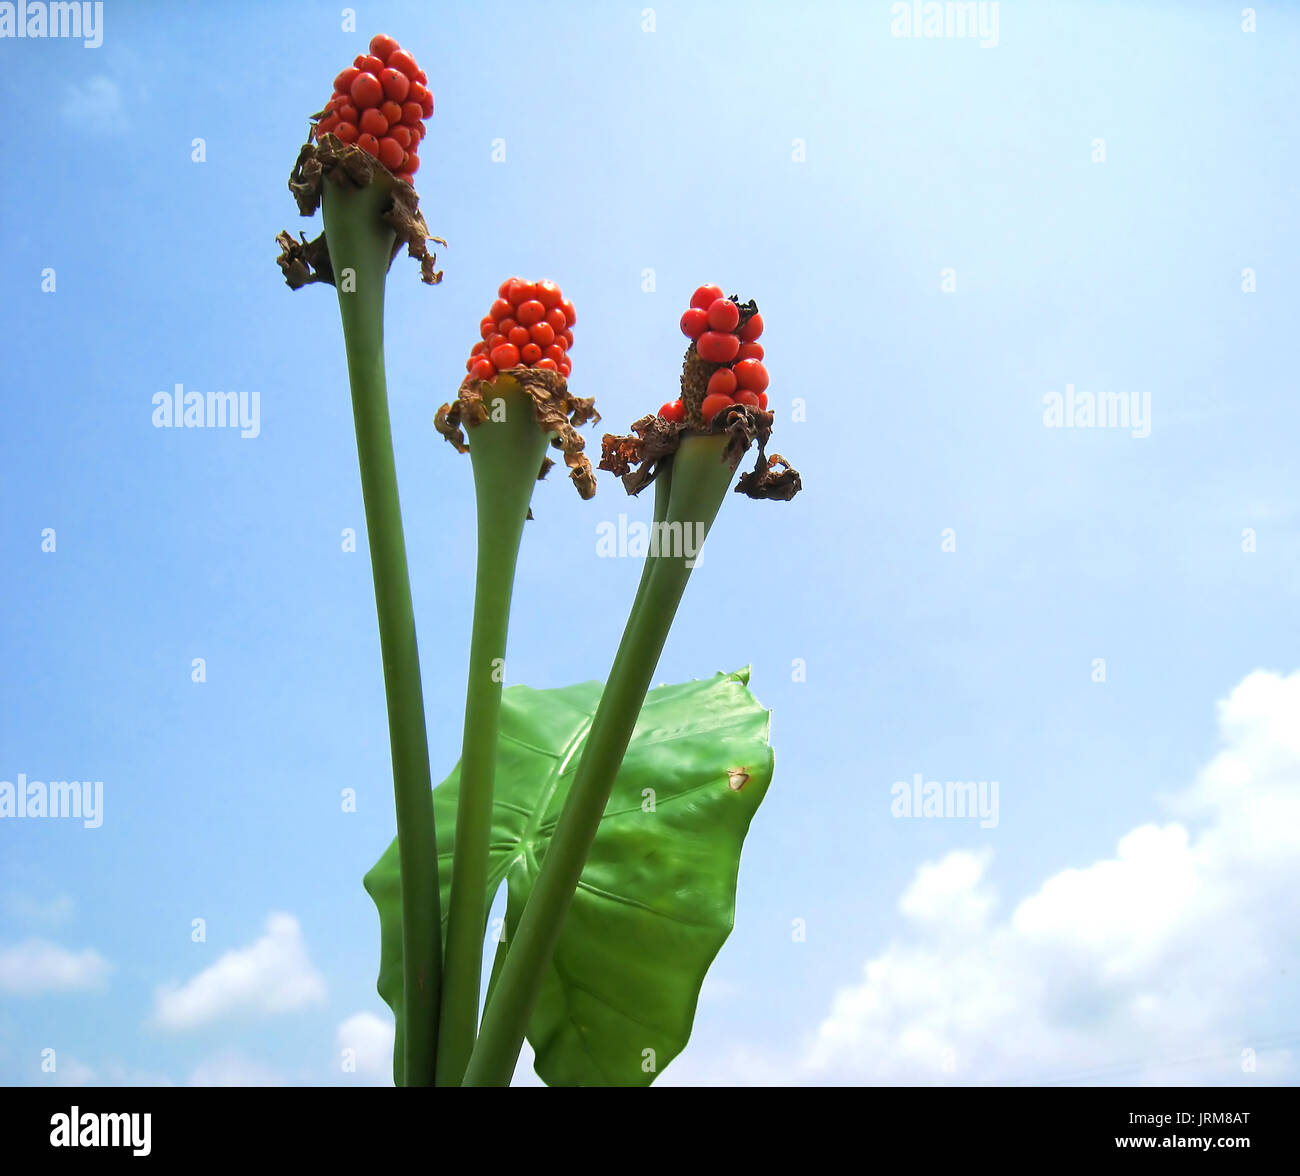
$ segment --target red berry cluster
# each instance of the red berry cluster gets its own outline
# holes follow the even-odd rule
[[[497,298],[480,324],[481,341],[474,345],[466,367],[471,379],[490,379],[498,372],[519,367],[555,371],[567,379],[572,368],[568,353],[573,345],[572,328],[577,319],[572,302],[565,299],[559,286],[553,281],[526,282],[513,276],[500,285]]]
[[[742,321],[741,307],[735,297],[727,299],[718,286],[704,285],[695,291],[680,323],[683,333],[690,338],[700,359],[717,366],[710,377],[701,410],[704,421],[711,422],[718,413],[736,403],[766,410],[769,374],[762,362],[764,350],[758,340],[763,330],[763,318],[755,311]],[[673,423],[685,422],[685,407],[680,399],[664,405],[658,414]]]
[[[424,119],[433,115],[434,99],[427,87],[428,76],[419,68],[413,56],[389,36],[378,34],[371,40],[368,54],[357,55],[352,66],[342,71],[334,81],[334,92],[313,132],[318,139],[331,132],[346,144],[355,144],[378,160],[400,180],[411,184],[419,166],[418,145],[426,133]]]

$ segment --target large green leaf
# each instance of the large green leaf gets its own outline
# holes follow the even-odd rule
[[[647,695],[528,1030],[538,1073],[549,1085],[647,1085],[686,1046],[703,976],[732,928],[739,857],[746,831],[771,779],[770,715],[749,692],[747,671],[655,689]],[[517,924],[579,762],[602,689],[594,682],[548,691],[515,686],[504,691],[497,765],[489,893],[507,881],[507,939]],[[400,1019],[402,973],[398,852],[395,840],[364,881],[379,910],[381,927],[380,993]],[[434,790],[444,912],[450,881],[458,770]]]

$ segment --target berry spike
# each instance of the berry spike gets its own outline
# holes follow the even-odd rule
[[[393,257],[403,245],[420,261],[422,281],[436,285],[441,278],[426,242],[446,243],[430,234],[419,209],[413,181],[420,166],[418,147],[426,132],[425,119],[433,113],[433,96],[426,87],[427,76],[395,39],[382,33],[371,39],[368,49],[335,76],[329,101],[312,118],[307,143],[301,150],[288,183],[303,216],[311,216],[326,196],[328,178],[353,191],[381,183],[390,194],[380,213],[395,233]],[[312,242],[295,242],[289,233],[277,237],[282,252],[278,262],[291,289],[317,281],[333,282],[334,276],[324,236]]]
[[[696,428],[712,429],[724,411],[737,405],[767,413],[769,376],[762,362],[763,348],[757,341],[763,330],[763,321],[755,302],[741,303],[737,296],[726,297],[716,285],[703,285],[696,289],[681,319],[681,330],[691,341],[683,364],[682,401],[686,422]]]
[[[413,138],[416,143],[425,133],[424,119],[433,113],[433,96],[417,78],[421,73],[414,57],[391,37],[380,33],[371,40],[368,54],[360,55],[334,79],[332,96],[313,124],[310,137],[319,142],[331,133],[344,144],[354,144],[380,162],[398,181],[412,185],[419,158],[411,151]]]
[[[472,448],[461,427],[473,430],[487,419],[487,405],[502,395],[526,394],[532,401],[538,425],[554,438],[553,444],[563,452],[572,477],[583,499],[595,493],[594,472],[582,451],[585,443],[575,429],[590,420],[600,420],[592,400],[570,396],[567,382],[573,368],[570,353],[574,345],[575,310],[557,283],[547,280],[532,282],[513,276],[502,283],[487,313],[479,323],[479,340],[473,344],[465,365],[466,373],[455,401],[441,408],[435,418],[435,428],[462,453]]]
[[[708,436],[720,444],[733,471],[748,447],[757,442],[758,460],[753,471],[741,475],[735,489],[751,497],[787,500],[799,492],[802,479],[780,455],[765,455],[774,419],[768,408],[769,375],[763,363],[764,349],[758,341],[765,325],[754,301],[742,303],[737,296],[726,297],[719,286],[703,285],[695,290],[679,324],[690,341],[683,364],[680,398],[664,404],[657,413],[635,421],[630,436],[604,435],[600,468],[620,476],[628,493],[635,495],[660,476],[688,437]]]
[[[476,343],[465,368],[471,380],[491,380],[500,372],[518,368],[553,372],[567,380],[573,368],[568,354],[574,345],[572,325],[577,320],[572,303],[565,298],[559,285],[549,279],[529,283],[513,276],[500,285],[497,297],[480,323],[481,346]]]

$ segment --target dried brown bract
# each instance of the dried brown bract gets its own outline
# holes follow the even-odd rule
[[[517,368],[502,372],[490,380],[465,379],[455,401],[440,407],[433,421],[438,432],[461,453],[468,452],[472,440],[463,430],[472,430],[489,418],[491,401],[503,393],[518,389],[528,396],[532,404],[537,425],[545,433],[554,435],[551,445],[561,452],[572,481],[583,499],[591,499],[596,491],[596,480],[591,463],[584,453],[585,441],[577,430],[584,424],[601,420],[593,399],[570,396],[566,379],[557,373],[541,369]],[[539,479],[545,477],[554,463],[547,459],[539,472]]]
[[[735,470],[752,444],[758,443],[758,455],[754,470],[741,475],[735,491],[758,499],[791,500],[801,488],[801,476],[781,455],[765,456],[765,446],[770,441],[773,418],[769,412],[738,404],[717,415],[710,430],[701,430],[670,422],[657,415],[649,415],[633,423],[631,436],[607,434],[602,438],[602,455],[599,468],[620,477],[628,493],[635,495],[652,483],[664,468],[664,462],[676,452],[683,436],[696,432],[726,433],[728,439],[722,456]]]
[[[443,276],[436,268],[436,256],[427,248],[429,240],[445,247],[445,240],[431,235],[419,209],[419,198],[411,184],[396,179],[378,160],[354,145],[345,144],[333,134],[326,134],[317,142],[310,141],[302,147],[287,183],[303,216],[312,216],[320,205],[326,181],[361,189],[376,182],[390,186],[391,198],[381,215],[396,233],[391,257],[396,257],[404,243],[409,255],[419,260],[423,283],[436,286]],[[291,235],[283,231],[276,239],[282,251],[277,261],[291,289],[314,282],[334,282],[324,233],[313,241],[294,242]]]

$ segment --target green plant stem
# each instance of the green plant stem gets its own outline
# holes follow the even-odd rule
[[[662,552],[650,559],[595,715],[584,753],[549,847],[498,976],[464,1080],[465,1086],[504,1086],[510,1083],[529,1021],[567,913],[694,563],[682,554]],[[734,470],[721,459],[725,438],[709,435],[688,436],[672,459],[663,522],[692,527],[691,538],[704,539],[730,486]]]
[[[653,520],[656,524],[665,520],[671,484],[671,461],[664,465],[655,481],[655,496],[653,514]],[[485,1002],[490,1003],[508,953],[509,941],[504,932],[494,953]],[[646,559],[632,607],[633,612],[641,607],[654,562]]]
[[[327,183],[322,211],[332,268],[336,281],[352,395],[360,472],[375,591],[389,727],[400,860],[403,925],[403,1085],[426,1086],[434,1083],[441,965],[440,914],[435,827],[418,651],[392,444],[383,353],[384,287],[395,234],[379,216],[389,196],[385,186],[379,182],[358,190]]]
[[[469,445],[475,481],[478,533],[477,569],[448,922],[439,1037],[437,1085],[459,1086],[476,1039],[485,923],[488,913],[487,874],[492,823],[494,782],[508,622],[519,547],[533,489],[545,455],[547,437],[536,422],[530,398],[519,389],[498,392],[503,419],[490,418],[470,430]]]

